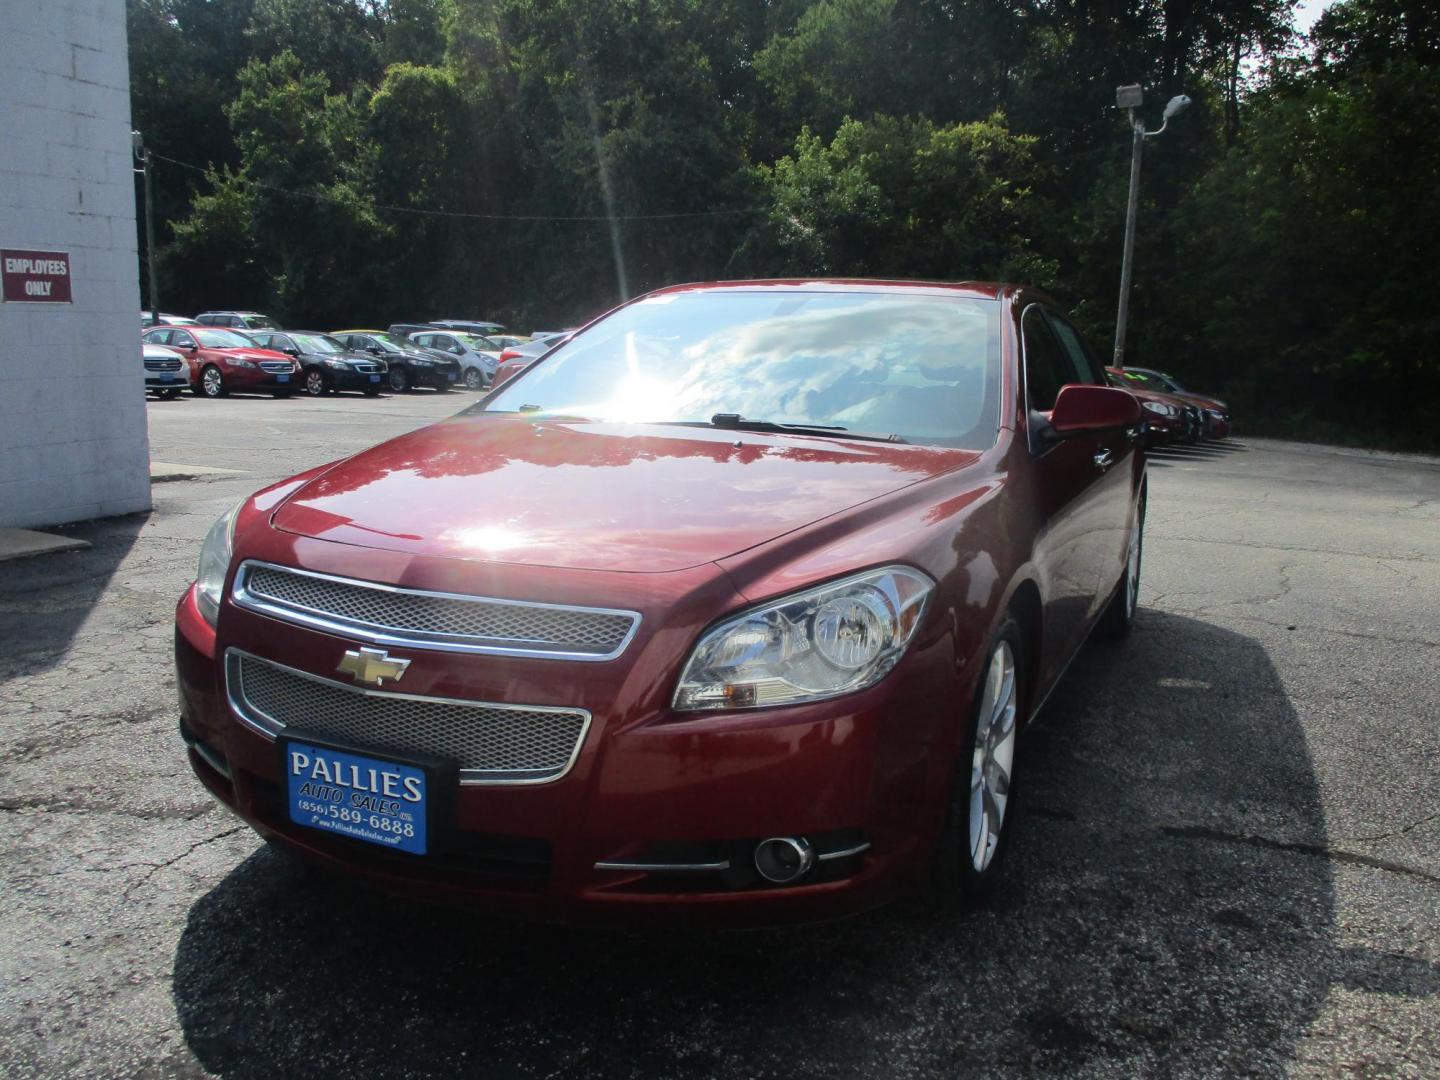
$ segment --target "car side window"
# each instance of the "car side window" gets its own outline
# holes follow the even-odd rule
[[[1067,321],[1051,310],[1049,315],[1052,328],[1062,347],[1066,352],[1073,367],[1080,377],[1078,381],[1099,385],[1105,385],[1104,372],[1088,345],[1078,331]]]
[[[1074,371],[1054,335],[1039,305],[1031,305],[1022,314],[1022,337],[1024,350],[1027,402],[1032,411],[1048,412],[1053,408],[1060,389],[1065,384],[1077,381]]]
[[[188,332],[181,330],[174,330],[171,333],[166,344],[189,348],[195,346],[195,340]]]
[[[172,331],[165,329],[157,329],[144,335],[144,341],[154,344],[164,344],[168,343]]]
[[[264,348],[271,348],[275,347],[271,343],[272,335],[258,334],[249,335],[257,347]]]
[[[416,344],[423,347],[430,347],[430,335],[424,334],[419,334],[412,336],[411,340]]]

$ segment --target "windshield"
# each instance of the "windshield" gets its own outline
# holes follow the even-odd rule
[[[498,351],[502,348],[499,344],[484,336],[473,334],[452,332],[452,335],[467,343],[471,348],[488,351]]]
[[[1144,373],[1159,387],[1167,391],[1177,393],[1185,393],[1184,387],[1170,375],[1162,373],[1148,371]]]
[[[254,348],[255,344],[252,339],[238,332],[224,329],[204,328],[190,328],[189,332],[194,335],[202,346],[212,348]]]
[[[389,352],[401,352],[415,347],[414,343],[396,335],[388,334],[369,335],[369,340],[373,341],[383,350]]]
[[[483,411],[532,411],[610,421],[707,423],[718,414],[737,414],[750,421],[842,427],[857,432],[893,435],[911,441],[980,448],[993,444],[999,417],[999,302],[974,298],[874,292],[737,291],[665,294],[632,304],[567,342],[485,404]]]
[[[345,351],[344,346],[336,339],[327,335],[296,333],[291,333],[291,337],[297,346],[302,352],[314,354],[331,354]]]
[[[262,316],[256,317],[252,316],[243,318],[246,329],[280,329],[277,323],[267,317]]]

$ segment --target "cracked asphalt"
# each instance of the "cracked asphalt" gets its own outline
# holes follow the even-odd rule
[[[1005,882],[991,906],[946,919],[911,903],[843,922],[777,931],[662,936],[498,924],[479,915],[408,907],[277,858],[215,803],[191,776],[175,732],[170,619],[210,522],[251,489],[456,411],[468,397],[420,394],[376,399],[179,401],[148,406],[155,461],[228,470],[155,485],[153,513],[72,527],[93,549],[0,565],[0,1073],[8,1077],[560,1076],[665,1077],[1060,1075],[1440,1075],[1440,464],[1253,441],[1155,456],[1139,624],[1128,643],[1086,647],[1022,750],[1023,806]]]

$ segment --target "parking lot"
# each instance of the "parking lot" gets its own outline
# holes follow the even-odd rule
[[[782,930],[661,936],[498,923],[474,914],[409,907],[282,861],[219,807],[192,777],[175,730],[171,616],[209,524],[243,495],[276,479],[456,412],[470,395],[422,393],[376,398],[179,400],[148,405],[152,459],[161,466],[151,514],[73,527],[91,550],[0,565],[0,1043],[0,1072],[9,1077],[128,1076],[952,1076],[1048,1072],[1108,1076],[1262,1073],[1440,1076],[1440,464],[1245,440],[1154,456],[1140,615],[1126,644],[1087,646],[1022,749],[1023,808],[1005,884],[991,906],[947,919],[911,903],[843,922]]]

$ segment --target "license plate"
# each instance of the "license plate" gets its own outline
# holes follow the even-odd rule
[[[453,373],[447,373],[447,379],[452,382],[457,380],[457,375]]]
[[[281,374],[276,376],[277,383],[289,383],[291,376],[288,374]]]
[[[423,766],[320,746],[299,740],[285,740],[281,746],[287,781],[287,806],[290,820],[298,825],[347,836],[393,850],[422,855],[428,851],[428,824],[431,796],[429,772]]]
[[[369,381],[372,383],[380,383],[380,375],[376,374],[371,374],[369,377]]]

